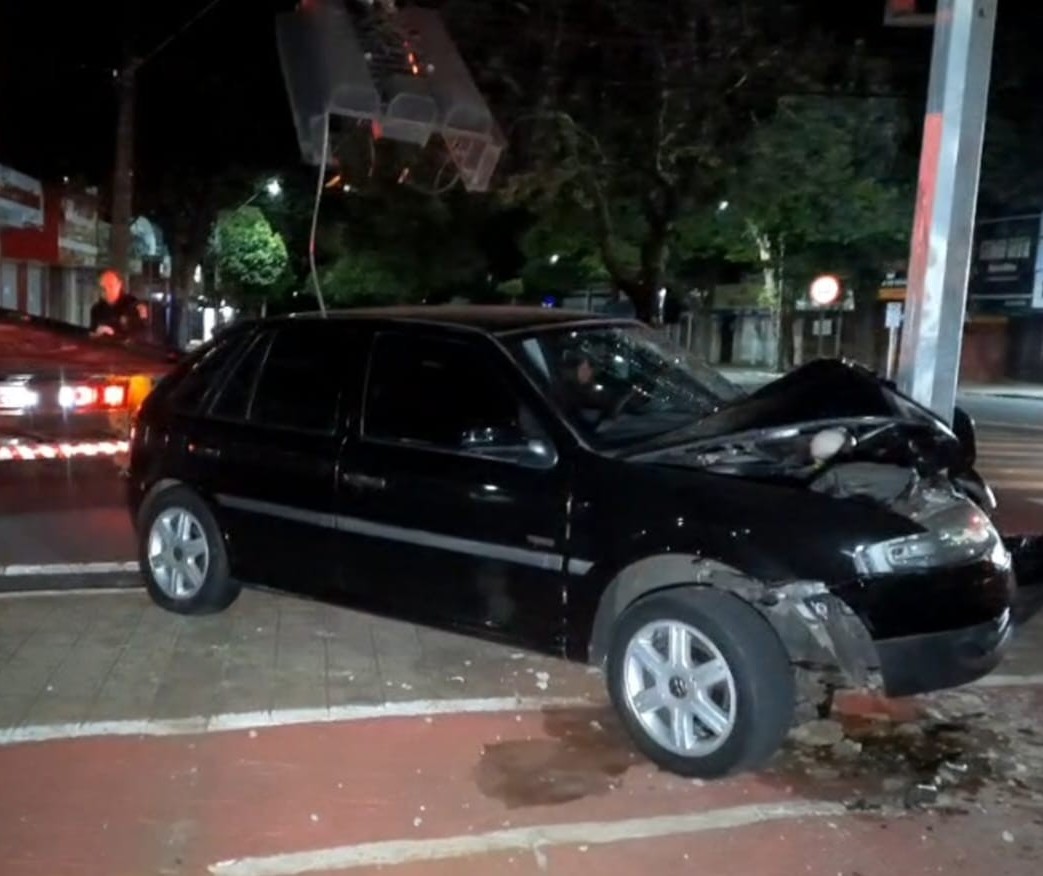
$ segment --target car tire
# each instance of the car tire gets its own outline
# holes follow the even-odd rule
[[[608,653],[607,680],[612,703],[639,750],[659,767],[684,777],[713,779],[762,766],[778,751],[793,723],[796,703],[795,674],[784,645],[767,620],[738,596],[706,588],[684,587],[652,595],[636,602],[616,620]]]
[[[178,486],[163,491],[148,501],[139,514],[138,537],[139,560],[149,596],[159,607],[183,615],[202,615],[220,612],[233,604],[242,588],[230,575],[228,557],[221,531],[207,504],[189,488]]]

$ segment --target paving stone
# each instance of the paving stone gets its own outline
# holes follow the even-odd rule
[[[30,725],[65,724],[79,723],[85,720],[94,701],[93,697],[77,696],[45,692],[35,700],[24,717],[23,724]]]
[[[0,692],[0,729],[17,726],[22,723],[25,716],[34,702],[35,694],[11,695]]]

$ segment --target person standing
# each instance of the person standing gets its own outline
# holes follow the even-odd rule
[[[147,306],[127,293],[122,279],[116,271],[110,269],[103,272],[99,280],[100,297],[90,310],[90,332],[95,335],[113,337],[119,339],[143,339],[147,330]]]

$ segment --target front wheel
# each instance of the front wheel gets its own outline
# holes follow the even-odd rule
[[[147,591],[155,603],[172,612],[193,615],[215,613],[227,608],[239,595],[240,586],[231,578],[227,555],[219,527],[205,502],[192,491],[184,487],[175,487],[158,494],[142,509],[138,531],[140,565],[145,578]]]
[[[686,777],[717,778],[763,765],[780,747],[793,721],[796,698],[794,673],[785,648],[771,625],[753,608],[732,594],[702,588],[679,588],[640,599],[617,619],[608,656],[608,687],[616,709],[638,748],[659,767]]]

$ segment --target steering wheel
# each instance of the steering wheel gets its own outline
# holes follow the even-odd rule
[[[631,386],[613,405],[598,418],[595,424],[595,429],[598,429],[606,423],[616,419],[623,413],[626,408],[639,394],[637,387]]]

